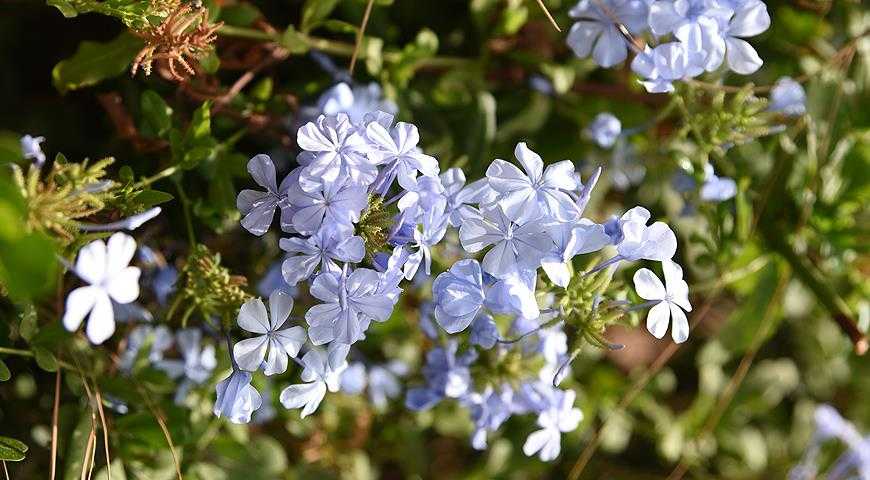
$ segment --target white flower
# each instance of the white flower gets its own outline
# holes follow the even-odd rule
[[[645,268],[638,270],[633,277],[636,292],[641,298],[653,302],[658,302],[650,310],[647,317],[647,328],[650,333],[657,338],[662,339],[672,318],[672,337],[675,343],[681,343],[687,340],[689,335],[689,327],[686,315],[682,310],[689,311],[693,310],[688,298],[688,285],[683,279],[683,273],[681,267],[673,261],[667,260],[662,262],[665,280],[665,286],[653,272]]]
[[[238,315],[238,325],[244,330],[261,335],[240,341],[233,347],[233,355],[240,368],[249,371],[256,371],[266,358],[264,373],[270,375],[286,372],[288,356],[295,357],[305,342],[306,336],[304,328],[297,326],[280,330],[289,317],[293,304],[293,299],[286,293],[277,289],[269,297],[269,314],[267,314],[265,305],[258,297],[243,303]]]
[[[133,302],[139,295],[139,286],[140,268],[128,266],[136,250],[136,241],[131,237],[122,233],[114,233],[105,244],[102,240],[96,240],[83,247],[79,252],[74,272],[89,285],[77,288],[68,295],[62,323],[68,331],[75,331],[87,315],[88,319],[86,330],[87,336],[92,343],[101,344],[113,334],[115,327],[113,301],[122,304]]]

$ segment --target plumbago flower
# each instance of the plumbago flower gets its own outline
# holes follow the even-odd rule
[[[401,280],[420,279],[430,274],[434,247],[442,240],[452,220],[458,223],[466,215],[478,216],[476,209],[466,205],[495,191],[468,187],[459,169],[442,176],[436,159],[422,152],[417,127],[409,123],[395,123],[391,111],[348,111],[347,87],[337,86],[320,106],[320,116],[297,129],[297,144],[302,150],[297,156],[298,165],[278,185],[273,163],[262,155],[251,160],[251,176],[267,191],[241,194],[238,203],[249,220],[242,225],[256,235],[263,235],[271,225],[276,207],[281,209],[280,231],[289,235],[278,242],[286,256],[282,261],[281,273],[287,285],[308,292],[316,301],[305,313],[306,336],[299,327],[281,329],[290,309],[289,297],[270,297],[282,299],[284,306],[277,311],[273,300],[271,317],[258,299],[247,303],[239,314],[239,327],[258,336],[237,342],[233,348],[240,371],[254,371],[262,367],[267,375],[286,371],[287,359],[303,351],[303,384],[294,385],[282,392],[282,403],[289,408],[304,407],[303,416],[314,412],[326,392],[340,388],[330,379],[346,366],[346,352],[351,345],[363,339],[372,322],[385,322],[402,294]],[[378,399],[394,395],[393,376],[375,368],[370,375],[370,388],[381,388]],[[271,285],[270,291],[284,291]]]
[[[280,394],[280,400],[284,407],[290,409],[303,407],[300,417],[304,418],[314,412],[324,398],[326,391],[337,392],[340,386],[340,375],[348,366],[346,359],[349,346],[336,343],[330,345],[327,352],[315,347],[308,351],[303,357],[301,361],[304,367],[301,376],[304,383],[287,386]]]
[[[237,342],[233,348],[233,357],[241,369],[249,371],[257,371],[265,360],[263,371],[267,375],[284,373],[287,368],[288,356],[295,358],[307,338],[305,330],[299,326],[281,329],[288,319],[293,306],[293,299],[283,291],[277,290],[269,296],[269,314],[267,314],[265,304],[258,298],[247,301],[242,306],[237,319],[239,327],[258,336]]]
[[[216,417],[226,416],[233,423],[242,424],[250,422],[252,413],[262,406],[262,396],[250,384],[252,377],[251,373],[233,369],[232,374],[216,385],[216,399],[213,411]]]
[[[630,67],[641,77],[641,82],[649,92],[658,93],[674,91],[673,82],[697,76],[706,71],[714,71],[724,64],[733,72],[744,75],[754,73],[764,62],[746,39],[761,34],[770,27],[770,19],[765,2],[757,0],[581,0],[569,13],[577,19],[567,38],[568,44],[578,57],[592,56],[597,65],[608,68],[627,60],[629,45],[638,50]],[[639,49],[644,42],[638,37],[648,29],[659,42]]]
[[[602,225],[582,216],[601,173],[600,167],[583,183],[571,162],[565,160],[545,169],[541,158],[521,143],[515,153],[524,171],[502,160],[495,160],[482,181],[476,182],[461,204],[465,207],[458,223],[460,243],[468,254],[482,254],[482,259],[460,259],[432,283],[434,321],[451,336],[444,342],[421,320],[425,332],[438,345],[429,352],[423,372],[425,384],[407,390],[406,405],[413,410],[424,410],[442,401],[454,400],[469,409],[475,425],[472,446],[485,449],[488,437],[513,415],[536,415],[540,429],[530,433],[523,450],[546,461],[555,459],[560,451],[561,434],[578,428],[583,413],[574,406],[576,391],[558,386],[569,377],[571,361],[579,354],[582,340],[603,348],[619,349],[604,338],[606,324],[636,308],[614,298],[608,286],[616,264],[644,259],[664,262],[669,287],[654,292],[656,328],[660,329],[659,312],[673,302],[689,310],[688,290],[678,266],[670,260],[676,253],[677,237],[662,221],[650,224],[651,212],[638,206]],[[502,333],[493,316],[510,319],[510,327]],[[674,338],[689,335],[676,318]],[[575,272],[575,265],[596,265],[586,272]],[[617,252],[605,261],[605,248]],[[577,257],[595,255],[581,264]]]
[[[688,285],[683,279],[682,267],[669,260],[662,262],[665,280],[664,285],[651,270],[643,268],[635,272],[633,279],[637,295],[655,305],[650,310],[647,317],[647,330],[657,338],[663,338],[670,322],[672,326],[672,337],[675,343],[682,343],[688,339],[689,327],[687,319],[683,310],[688,311],[692,310],[688,297]]]
[[[603,148],[609,148],[613,146],[620,134],[622,126],[620,120],[611,113],[605,112],[597,115],[589,126],[586,131],[587,135],[594,140],[596,144]]]
[[[136,250],[136,241],[131,237],[122,233],[114,233],[107,242],[96,240],[88,244],[79,251],[78,257],[73,272],[89,285],[74,289],[67,297],[65,310],[62,321],[65,328],[70,331],[76,330],[87,316],[86,335],[93,344],[101,344],[113,334],[115,329],[115,318],[113,304],[129,304],[139,297],[139,285],[140,269],[129,265]]]

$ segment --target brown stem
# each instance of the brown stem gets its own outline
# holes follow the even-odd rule
[[[349,72],[351,76],[353,75],[356,63],[364,36],[365,31],[374,5],[374,0],[369,0],[366,6],[360,27],[357,33],[356,40],[350,62],[349,68]]]

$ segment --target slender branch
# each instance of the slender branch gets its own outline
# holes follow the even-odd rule
[[[349,68],[349,72],[351,76],[353,75],[356,63],[364,37],[364,35],[374,4],[374,0],[369,0],[365,9],[360,27],[357,34],[353,52],[351,56]]]
[[[143,179],[133,185],[134,188],[141,188],[150,185],[155,182],[162,179],[170,176],[180,170],[180,167],[177,165],[173,165],[149,177]]]

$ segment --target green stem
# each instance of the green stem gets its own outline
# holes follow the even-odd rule
[[[10,348],[6,347],[0,347],[0,354],[27,357],[31,358],[35,357],[34,352],[30,350]],[[78,370],[70,364],[56,357],[56,361],[59,367],[69,370]]]
[[[133,185],[134,188],[141,188],[150,185],[155,182],[162,179],[170,176],[179,171],[180,169],[179,165],[174,165],[163,170],[154,175],[145,178],[141,180]]]
[[[195,247],[196,243],[192,219],[190,211],[190,202],[184,190],[180,180],[173,178],[174,182],[176,186],[183,209],[185,220],[188,239],[191,247]]]

